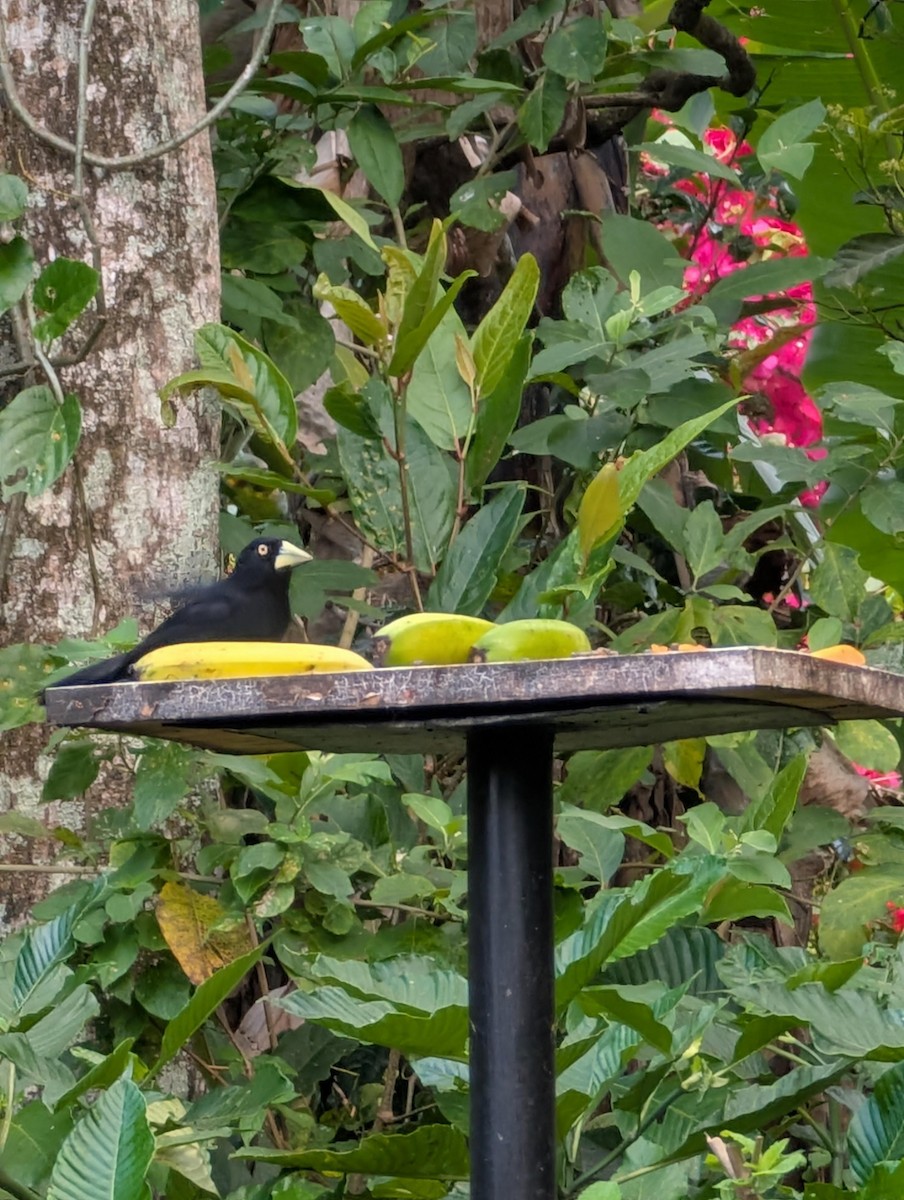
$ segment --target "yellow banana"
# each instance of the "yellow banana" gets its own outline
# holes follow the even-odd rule
[[[537,618],[518,620],[494,626],[474,644],[470,657],[472,662],[499,662],[566,658],[573,654],[590,652],[591,647],[586,634],[575,625],[561,620]]]
[[[212,642],[171,644],[151,651],[136,662],[133,670],[142,681],[231,678],[372,670],[371,664],[352,651],[330,646],[310,644],[269,642]]]
[[[373,644],[374,661],[380,666],[444,665],[466,663],[471,649],[477,640],[493,626],[491,622],[471,616],[443,613],[415,613],[395,620],[381,628],[375,636]]]

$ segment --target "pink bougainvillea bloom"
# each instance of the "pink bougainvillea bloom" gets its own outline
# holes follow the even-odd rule
[[[901,788],[902,782],[901,776],[897,771],[883,772],[864,767],[858,764],[853,764],[856,772],[861,776],[880,787],[896,790]]]
[[[887,901],[886,907],[889,912],[892,927],[895,933],[900,934],[904,931],[904,908],[898,906],[892,901]]]

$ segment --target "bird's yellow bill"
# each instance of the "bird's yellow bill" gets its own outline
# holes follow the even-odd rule
[[[313,556],[306,551],[285,540],[280,543],[278,552],[273,564],[277,570],[289,569],[295,567],[311,560]]]

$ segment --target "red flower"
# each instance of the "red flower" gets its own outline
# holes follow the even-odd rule
[[[892,927],[895,933],[900,934],[904,931],[904,908],[899,907],[892,901],[888,901],[886,906],[890,914]]]

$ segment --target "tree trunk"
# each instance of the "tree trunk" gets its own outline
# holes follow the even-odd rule
[[[35,499],[11,498],[0,511],[2,642],[54,642],[61,637],[98,635],[133,611],[147,583],[177,583],[213,573],[216,538],[218,413],[197,396],[179,401],[174,421],[164,419],[157,390],[166,380],[193,365],[192,331],[219,316],[219,273],[216,204],[209,136],[205,131],[174,151],[129,169],[84,165],[84,205],[71,202],[79,183],[73,153],[53,147],[27,129],[13,104],[0,105],[1,169],[25,178],[31,194],[25,229],[40,268],[59,255],[90,262],[99,253],[107,313],[103,334],[83,360],[58,372],[64,389],[78,394],[83,410],[82,438],[73,463],[53,488]],[[146,151],[192,125],[205,113],[196,0],[99,0],[88,45],[86,147],[89,154],[112,157]],[[0,0],[10,68],[21,101],[44,129],[75,143],[79,36],[86,6],[73,0]],[[121,802],[128,785],[126,774],[108,775],[80,800],[39,808],[41,788],[50,763],[47,728],[33,725],[6,736],[0,766],[0,812],[10,809],[78,830],[99,803]],[[46,888],[44,878],[0,874],[0,921],[15,921]],[[53,845],[0,838],[0,858],[47,862]],[[46,383],[39,366],[4,390],[7,399],[29,383]],[[66,351],[76,350],[92,320],[89,313],[79,321]],[[32,357],[26,330],[18,357]]]

